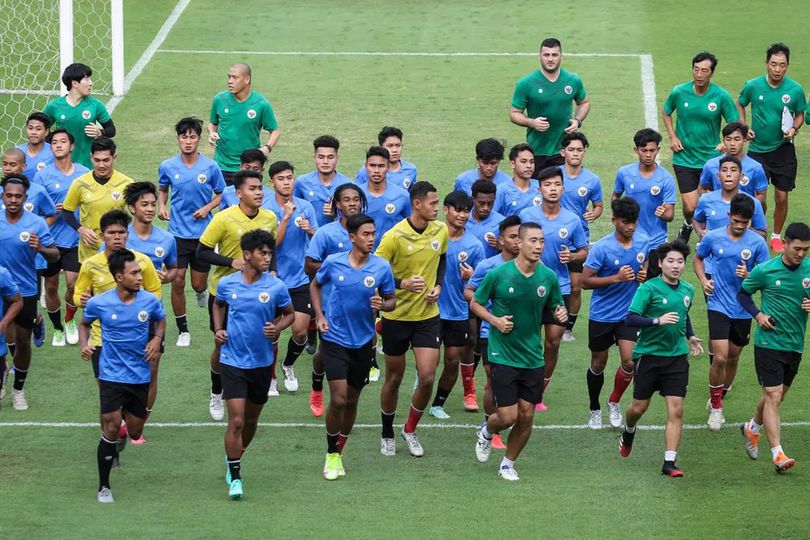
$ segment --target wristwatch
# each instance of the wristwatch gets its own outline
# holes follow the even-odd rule
[[[653,318],[653,326],[657,326],[661,323],[660,322],[659,318]]]

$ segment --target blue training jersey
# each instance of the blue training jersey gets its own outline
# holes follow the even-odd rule
[[[397,171],[388,170],[386,176],[387,183],[396,185],[404,189],[409,190],[412,185],[417,182],[417,176],[418,172],[415,165],[401,158],[400,163],[400,169]],[[368,182],[368,175],[364,164],[362,165],[356,175],[354,181],[358,184],[363,184]]]
[[[369,190],[368,183],[362,184],[360,187],[367,197],[367,209],[365,213],[374,220],[376,231],[374,249],[378,246],[384,234],[400,221],[409,217],[411,213],[410,195],[407,190],[387,181],[386,190],[379,196],[372,195]]]
[[[310,242],[309,247],[305,256],[321,264],[329,255],[351,251],[352,247],[348,232],[339,221],[334,221],[319,228],[313,236]],[[325,284],[322,293],[324,298],[328,298],[331,293],[331,285]]]
[[[483,260],[476,266],[473,275],[466,285],[474,291],[480,286],[488,272],[492,269],[506,262],[501,253]],[[482,321],[479,336],[483,339],[487,339],[488,337],[490,325],[486,321]]]
[[[505,217],[512,215],[519,215],[523,209],[534,206],[539,206],[542,202],[542,198],[539,192],[539,184],[537,180],[531,178],[529,187],[525,192],[518,188],[513,181],[502,183],[497,189],[493,208],[493,212],[497,212]]]
[[[456,177],[453,190],[458,190],[463,191],[470,195],[472,194],[472,185],[478,180],[482,178],[478,167],[460,174]],[[511,180],[511,176],[499,170],[495,174],[492,180],[496,186],[500,186],[502,184]]]
[[[499,226],[504,217],[493,210],[486,219],[479,221],[474,221],[474,211],[471,213],[465,228],[468,232],[474,235],[483,245],[485,258],[491,257],[501,252],[490,246],[488,242],[490,238],[497,240],[500,233]]]
[[[76,178],[88,172],[88,168],[78,163],[73,163],[73,170],[71,174],[63,174],[55,164],[48,165],[34,176],[33,183],[42,186],[49,196],[54,205],[63,203],[71,185]],[[77,247],[80,239],[78,233],[66,223],[60,212],[56,220],[51,227],[51,233],[57,246],[65,249]],[[78,222],[79,212],[78,208],[74,213]]]
[[[662,205],[676,203],[676,191],[674,178],[662,166],[658,165],[650,178],[644,178],[641,174],[639,163],[633,163],[620,168],[617,173],[614,186],[614,192],[633,198],[640,205],[640,212],[638,222],[638,230],[649,238],[651,250],[666,242],[667,237],[667,222],[659,218],[655,214],[656,208]]]
[[[39,238],[40,244],[47,247],[54,245],[54,240],[44,219],[30,212],[22,211],[16,223],[8,223],[5,211],[1,211],[0,219],[0,265],[6,268],[12,275],[23,297],[36,296],[38,291],[37,257],[38,253],[29,246],[30,234],[35,233]]]
[[[131,250],[140,252],[150,258],[156,270],[161,270],[165,267],[167,268],[177,266],[177,257],[176,238],[166,231],[160,228],[153,226],[150,234],[148,238],[144,239],[137,235],[133,225],[128,226],[128,235],[126,247]]]
[[[225,182],[218,164],[213,160],[200,154],[195,164],[191,167],[186,166],[181,157],[177,155],[164,161],[158,168],[158,182],[161,189],[170,189],[170,215],[168,232],[177,238],[190,239],[199,239],[212,218],[211,211],[204,219],[196,219],[192,216],[196,210],[210,203],[215,194],[222,193],[225,188]]]
[[[739,186],[739,190],[753,196],[758,192],[765,191],[768,189],[768,180],[766,174],[762,165],[758,162],[746,154],[741,162],[742,166],[742,176]],[[725,156],[718,156],[707,161],[702,170],[700,178],[700,184],[706,188],[714,191],[722,189],[722,184],[718,177],[720,167],[719,162]]]
[[[730,221],[728,214],[730,211],[730,201],[724,201],[722,189],[702,194],[699,199],[694,214],[694,220],[706,224],[707,230],[713,230],[726,227]],[[755,208],[753,216],[751,220],[751,227],[757,230],[763,231],[767,230],[767,221],[763,210],[760,201],[754,197],[741,191],[741,192],[753,199]]]
[[[603,199],[602,189],[599,177],[587,168],[582,168],[579,174],[575,177],[570,177],[567,172],[565,166],[559,168],[563,173],[564,190],[560,203],[562,207],[576,214],[579,218],[587,239],[590,240],[590,235],[589,224],[582,215],[588,210],[589,204],[602,203]]]
[[[475,269],[485,257],[483,247],[478,239],[467,230],[460,239],[449,239],[446,255],[446,270],[438,303],[441,320],[461,321],[469,319],[469,303],[464,300],[463,293],[467,283],[461,276],[461,265],[466,264]]]
[[[311,235],[300,228],[302,219],[308,220],[310,228],[314,230],[318,228],[317,215],[311,203],[304,199],[293,197],[293,202],[295,209],[288,223],[284,238],[281,244],[276,246],[276,268],[279,278],[284,282],[289,290],[309,283],[309,279],[305,272],[305,255],[310,243]],[[264,207],[275,213],[280,224],[285,213],[283,208],[276,200],[275,191],[271,193],[263,202]]]
[[[19,288],[14,281],[9,271],[4,267],[0,266],[0,298],[4,301],[0,303],[0,318],[5,315],[6,307],[8,301],[19,292]],[[5,332],[0,333],[0,357],[5,356],[8,352]]]
[[[28,154],[29,144],[25,143],[16,147],[25,154],[25,166],[22,173],[31,181],[36,174],[55,162],[55,157],[52,151],[50,144],[44,142],[43,146],[34,157]]]
[[[336,188],[343,184],[352,183],[350,178],[338,172],[336,172],[334,177],[329,185],[324,185],[321,181],[317,170],[297,177],[295,181],[293,196],[309,201],[313,207],[318,218],[315,225],[319,227],[328,223],[334,221],[334,216],[323,214],[323,205],[332,200]]]

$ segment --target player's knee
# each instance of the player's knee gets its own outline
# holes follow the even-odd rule
[[[433,386],[435,378],[435,373],[423,373],[418,376],[418,386],[423,389],[429,389]]]
[[[347,397],[345,392],[334,392],[330,394],[330,405],[338,409],[344,409],[347,405]]]
[[[512,410],[511,408],[507,410],[502,409],[498,411],[498,416],[502,423],[506,425],[511,426],[516,423],[518,418],[518,414],[517,410]]]
[[[307,333],[308,327],[306,326],[302,329],[293,329],[292,334],[292,338],[296,343],[301,344],[306,342],[307,338]]]
[[[604,357],[600,356],[592,356],[590,363],[590,369],[592,373],[597,374],[603,373],[606,368],[607,358]]]
[[[237,415],[232,416],[234,417],[228,416],[228,430],[234,432],[240,432],[244,429],[245,421],[244,417]]]

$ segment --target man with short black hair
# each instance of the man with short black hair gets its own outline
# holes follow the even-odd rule
[[[479,240],[484,247],[485,257],[491,257],[500,253],[500,247],[498,243],[498,235],[499,225],[505,217],[493,209],[496,196],[496,185],[488,180],[482,179],[474,182],[471,189],[473,205],[468,222],[465,228]]]
[[[740,190],[758,199],[762,206],[763,211],[766,211],[768,179],[761,164],[746,154],[746,146],[749,130],[748,126],[739,122],[731,122],[722,129],[722,143],[725,153],[707,161],[702,170],[700,180],[700,194],[710,191],[721,189],[721,183],[718,176],[721,159],[725,157],[733,157],[741,161],[742,171],[742,177],[740,181]]]
[[[389,164],[388,171],[386,176],[389,183],[393,184],[408,190],[417,182],[417,177],[418,171],[414,164],[402,159],[403,137],[403,131],[396,127],[386,126],[380,132],[377,137],[379,146],[381,146],[389,152]],[[368,181],[368,172],[364,166],[361,166],[354,180],[357,184],[362,184]]]
[[[18,146],[17,148],[24,152],[26,165],[23,173],[32,181],[36,173],[42,170],[48,165],[52,164],[55,159],[50,145],[46,140],[49,135],[50,118],[42,112],[33,112],[28,117],[26,123],[26,135],[27,143]]]
[[[350,178],[340,173],[336,169],[339,159],[339,153],[340,143],[338,139],[329,135],[323,135],[318,137],[313,141],[315,170],[309,173],[300,176],[296,178],[294,196],[309,201],[315,209],[318,219],[314,225],[318,227],[337,219],[332,214],[332,200],[335,189],[342,184],[352,182]]]
[[[528,144],[522,143],[512,147],[508,155],[513,172],[513,176],[510,182],[504,182],[498,187],[494,204],[494,211],[504,216],[517,215],[525,208],[532,206],[539,206],[543,200],[538,193],[539,185],[532,176],[536,170],[535,159],[532,148]]]
[[[454,185],[454,191],[462,190],[471,196],[472,185],[477,181],[482,179],[490,182],[497,186],[504,182],[509,181],[510,176],[498,170],[498,166],[504,157],[504,147],[502,142],[493,138],[479,140],[475,147],[477,167],[461,174],[456,177]]]
[[[256,148],[249,148],[241,153],[239,171],[247,170],[256,172],[263,178],[267,161],[267,156],[260,150]],[[221,211],[239,204],[239,199],[236,194],[236,187],[232,184],[226,186],[222,192],[219,207]],[[263,190],[263,208],[272,197],[272,190],[266,186],[262,188]]]

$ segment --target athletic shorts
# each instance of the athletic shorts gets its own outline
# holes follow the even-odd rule
[[[139,418],[146,418],[149,383],[131,384],[99,380],[100,406],[101,415],[121,410],[125,411]]]
[[[227,186],[233,185],[233,178],[237,171],[228,171],[222,170],[221,173],[222,171],[223,178],[226,185]]]
[[[39,300],[39,295],[22,297],[23,304],[22,308],[14,320],[17,325],[25,329],[30,330],[34,328],[37,315]]]
[[[404,355],[409,348],[431,348],[436,349],[440,348],[440,322],[439,315],[422,321],[400,321],[382,318],[383,353],[390,356],[397,356]]]
[[[100,344],[99,346],[95,346],[93,353],[91,357],[91,362],[94,376],[98,381],[100,372],[99,364],[102,347]]]
[[[679,191],[681,194],[688,193],[698,190],[702,169],[703,168],[693,168],[676,165],[673,165],[673,168],[677,182]]]
[[[208,273],[212,265],[198,261],[196,253],[199,243],[199,239],[188,239],[175,237],[177,252],[177,268],[184,269],[190,266],[192,270],[203,273]]]
[[[733,319],[721,312],[713,310],[708,310],[708,325],[710,340],[728,340],[735,345],[739,347],[743,347],[749,344],[752,319]]]
[[[567,266],[570,274],[571,273],[582,273],[584,268],[584,261],[579,261],[581,262],[576,262],[568,263]]]
[[[465,347],[469,345],[469,320],[450,320],[440,319],[440,341],[446,347]]]
[[[535,162],[532,177],[536,179],[541,171],[545,168],[555,166],[562,166],[564,163],[564,159],[560,153],[549,156],[534,155]]]
[[[781,191],[792,191],[795,187],[795,183],[797,172],[797,161],[794,143],[786,142],[773,151],[762,153],[752,152],[748,152],[748,156],[759,162],[762,165],[770,183],[777,189]]]
[[[755,367],[759,384],[764,387],[773,387],[782,385],[790,387],[798,372],[799,366],[802,358],[800,353],[792,351],[785,351],[755,346],[754,351]]]
[[[60,271],[73,272],[78,273],[80,269],[80,264],[78,258],[78,246],[70,248],[58,248],[60,255],[59,259],[55,262],[48,262],[46,269],[42,270],[42,276],[48,278],[59,274]]]
[[[208,299],[209,328],[212,333],[215,333],[215,329],[213,315],[213,307],[215,300],[215,295],[209,294]],[[223,324],[223,328],[227,328],[227,311],[226,309]]]
[[[496,408],[514,406],[520,399],[536,405],[542,400],[545,370],[543,366],[536,368],[519,368],[503,364],[490,362],[491,382],[492,393]]]
[[[358,348],[348,348],[327,340],[322,339],[320,352],[327,380],[331,381],[338,380],[346,380],[348,385],[360,391],[369,382],[368,377],[374,355],[373,340]]]
[[[307,314],[311,317],[315,314],[311,304],[309,284],[305,284],[288,290],[294,310],[295,312]]]
[[[552,324],[565,327],[567,323],[562,323],[558,322],[554,315],[554,309],[549,308],[545,308],[543,314],[543,318],[542,320],[543,324]],[[563,297],[566,308],[569,304],[570,294],[564,294]]]
[[[246,399],[255,404],[262,405],[267,402],[273,369],[272,363],[270,366],[248,369],[244,369],[221,363],[222,396],[224,400],[233,399]]]
[[[685,397],[689,379],[689,363],[686,355],[667,357],[648,355],[642,355],[641,357],[634,359],[635,367],[633,398],[639,400],[649,400],[656,391],[663,396],[670,396]]]
[[[602,322],[589,320],[588,333],[588,346],[590,351],[597,352],[601,352],[606,351],[620,340],[636,342],[638,338],[639,329],[627,325],[624,320],[616,322]]]

